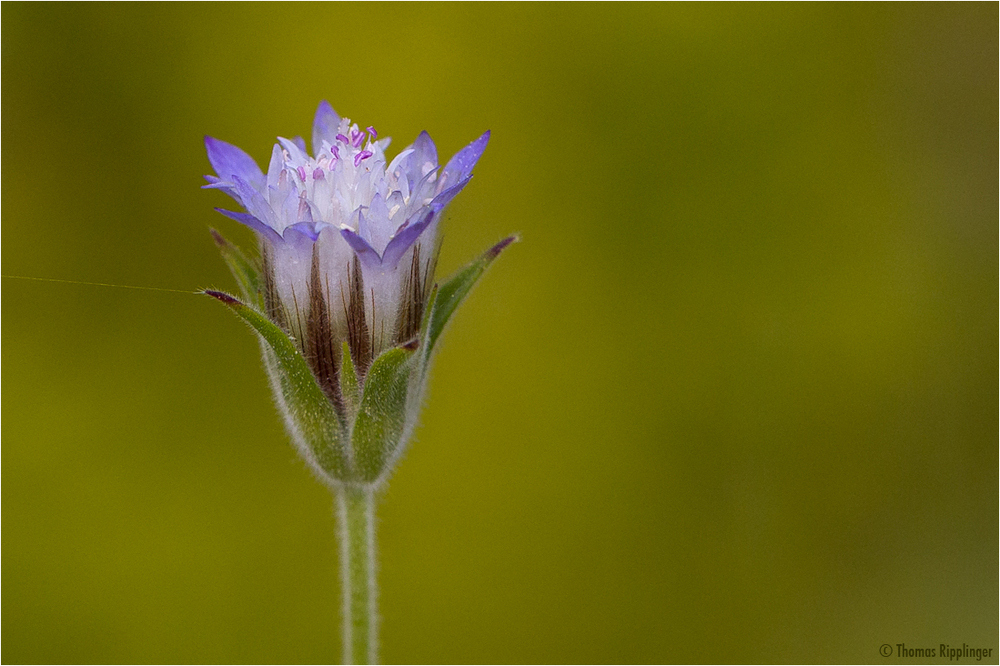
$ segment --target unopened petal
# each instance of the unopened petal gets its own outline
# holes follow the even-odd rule
[[[415,140],[413,146],[415,152],[414,161],[417,171],[415,175],[417,180],[439,166],[436,146],[430,136],[426,131],[422,131]]]
[[[235,189],[247,211],[273,228],[275,227],[275,217],[272,209],[270,205],[259,192],[249,183],[239,176],[234,176]]]
[[[294,168],[306,164],[310,161],[306,151],[304,148],[304,143],[301,147],[297,142],[278,136],[278,140],[289,155],[289,160]]]
[[[335,143],[341,119],[331,106],[328,101],[324,100],[319,103],[314,119],[312,134],[312,146],[313,154],[318,156],[322,147],[322,142],[325,141],[331,146]]]
[[[274,188],[278,187],[280,174],[284,168],[284,158],[281,146],[276,143],[273,147],[266,178],[268,188]]]
[[[384,199],[380,195],[376,195],[372,200],[371,204],[365,216],[368,229],[368,234],[367,238],[371,245],[380,253],[384,251],[397,225],[393,225],[390,219],[389,210]]]

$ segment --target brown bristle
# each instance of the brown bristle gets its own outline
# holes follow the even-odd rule
[[[429,256],[425,265],[422,278],[423,278],[422,291],[423,304],[426,305],[427,301],[434,286],[433,279],[441,248],[441,238],[439,237],[435,244],[433,252]],[[424,315],[421,311],[421,317]]]
[[[413,338],[419,332],[424,302],[424,286],[421,277],[420,254],[420,245],[416,244],[413,249],[410,270],[406,276],[402,290],[402,298],[397,315],[393,342],[396,343]]]
[[[294,283],[290,288],[292,302],[295,315],[295,324],[294,328],[290,333],[301,352],[306,353],[304,343],[305,328],[302,320],[303,308],[299,305],[297,296],[295,290]]]
[[[215,228],[210,228],[209,231],[212,236],[215,243],[221,248],[230,246],[229,244],[219,232]]]
[[[261,242],[261,267],[264,278],[264,299],[266,314],[269,319],[288,333],[288,323],[285,311],[278,294],[275,282],[274,268],[270,248],[266,242]]]
[[[372,341],[369,334],[365,310],[365,293],[359,258],[355,255],[348,276],[348,301],[346,305],[346,310],[348,330],[348,344],[359,380],[363,377],[372,361]]]
[[[341,397],[339,389],[339,356],[335,351],[328,306],[322,287],[322,277],[320,273],[318,246],[314,245],[313,250],[309,286],[309,302],[304,345],[306,358],[320,386],[330,401],[339,409],[341,408]]]

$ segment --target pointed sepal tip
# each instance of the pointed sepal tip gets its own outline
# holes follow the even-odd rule
[[[244,305],[240,300],[231,295],[221,291],[206,289],[198,293],[200,293],[212,297],[231,307],[239,307]]]

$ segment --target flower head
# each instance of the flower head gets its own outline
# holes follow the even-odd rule
[[[223,190],[241,205],[244,211],[216,210],[254,229],[260,240],[260,262],[250,261],[217,235],[222,252],[240,280],[247,303],[211,292],[233,308],[263,336],[265,356],[277,398],[293,436],[317,469],[337,480],[358,480],[358,447],[343,443],[357,438],[359,410],[381,360],[392,355],[406,377],[401,390],[406,408],[398,438],[412,426],[430,350],[445,321],[485,267],[509,239],[486,255],[471,281],[465,280],[440,311],[439,326],[434,329],[434,271],[439,248],[437,228],[444,208],[467,185],[489,139],[489,131],[461,150],[441,170],[434,143],[425,131],[389,162],[384,153],[390,142],[370,126],[364,128],[338,116],[326,101],[320,104],[313,123],[312,155],[301,138],[279,138],[272,150],[266,175],[248,154],[227,142],[205,137],[208,158],[216,173],[205,187]],[[305,380],[291,378],[303,360],[311,381],[321,390],[338,424],[331,436],[342,443],[316,445],[311,439],[288,386]],[[333,447],[343,457],[336,472],[320,459]],[[424,350],[410,361],[413,350],[422,345]],[[286,336],[287,347],[274,336]]]
[[[414,336],[430,287],[437,251],[437,225],[444,207],[466,186],[490,136],[488,131],[457,154],[440,171],[435,144],[426,131],[388,163],[384,152],[391,139],[381,138],[373,127],[362,128],[341,117],[325,101],[320,104],[313,123],[312,156],[307,152],[303,139],[277,139],[265,175],[250,156],[231,144],[206,136],[208,158],[216,172],[206,187],[221,189],[242,205],[246,212],[216,210],[253,228],[262,239],[268,313],[304,345],[310,344],[309,311],[321,307],[317,299],[323,300],[332,330],[349,338],[362,357],[355,359],[362,373],[373,356]]]

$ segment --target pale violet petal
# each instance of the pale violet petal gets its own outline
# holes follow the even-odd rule
[[[328,101],[324,100],[319,103],[314,119],[312,134],[312,146],[314,154],[318,157],[323,147],[324,140],[330,147],[334,144],[336,136],[341,120]]]
[[[438,182],[438,191],[448,188],[465,179],[469,176],[486,147],[491,133],[488,131],[454,155],[445,167]]]
[[[219,178],[225,181],[234,182],[232,177],[237,176],[259,188],[263,183],[263,175],[257,163],[246,153],[236,146],[209,136],[205,136],[204,140],[209,161]]]

